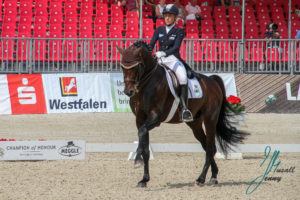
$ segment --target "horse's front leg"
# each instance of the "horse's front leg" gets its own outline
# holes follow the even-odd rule
[[[153,120],[146,120],[146,122],[144,124],[139,127],[138,132],[139,142],[137,150],[137,156],[141,155],[143,159],[144,163],[144,174],[142,180],[138,182],[137,188],[138,187],[145,187],[147,186],[147,182],[150,180],[149,169],[149,160],[150,156],[149,143],[149,131],[160,124],[156,117],[154,118],[151,119]]]

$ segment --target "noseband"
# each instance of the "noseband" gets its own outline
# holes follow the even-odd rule
[[[155,66],[146,76],[144,76],[145,72],[144,70],[145,66],[144,62],[138,61],[136,63],[129,66],[126,66],[122,63],[120,63],[122,67],[123,68],[128,70],[132,69],[136,67],[138,67],[137,77],[136,75],[135,80],[131,79],[125,79],[124,82],[133,82],[134,84],[134,88],[136,93],[138,93],[150,78],[156,69],[157,67],[157,63]],[[144,67],[141,67],[142,66]]]

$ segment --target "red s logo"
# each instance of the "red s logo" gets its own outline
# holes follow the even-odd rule
[[[8,85],[10,94],[11,102],[12,114],[27,114],[42,113],[46,113],[46,107],[43,87],[42,78],[40,74],[32,74],[30,75],[7,75]]]

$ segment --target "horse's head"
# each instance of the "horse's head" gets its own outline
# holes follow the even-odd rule
[[[132,45],[128,48],[126,49],[122,49],[122,48],[117,46],[118,51],[122,54],[121,64],[123,71],[125,87],[124,92],[127,96],[131,97],[135,95],[138,91],[138,87],[140,82],[147,71],[147,66],[151,66],[152,65],[151,60],[151,58],[153,63],[153,59],[150,52],[145,47],[146,44],[142,42],[136,42],[136,43]]]

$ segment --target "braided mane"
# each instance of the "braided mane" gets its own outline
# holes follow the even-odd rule
[[[143,47],[147,50],[147,51],[152,52],[152,50],[148,44],[141,40],[138,41],[137,40],[134,44],[133,42],[133,46],[138,47],[136,48]]]

